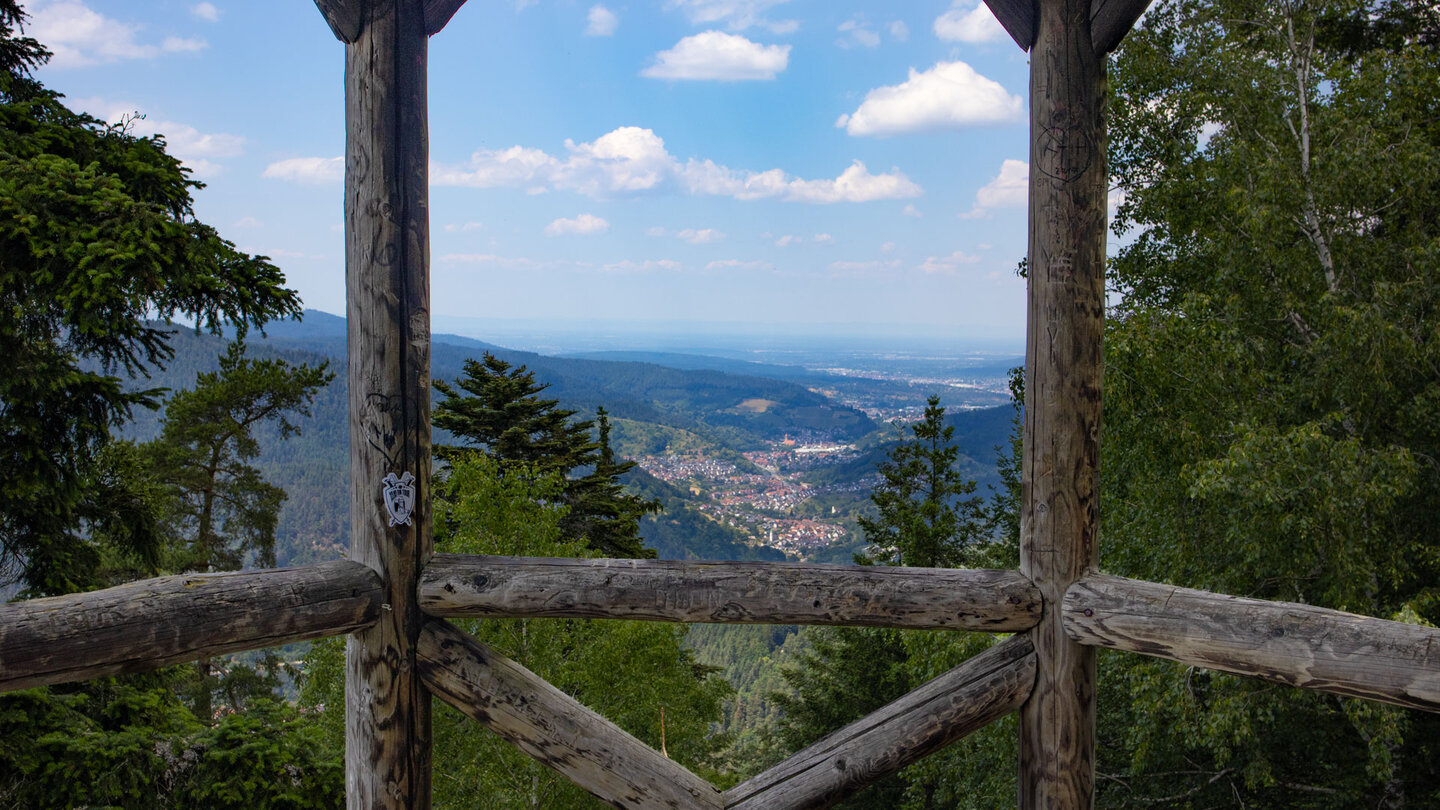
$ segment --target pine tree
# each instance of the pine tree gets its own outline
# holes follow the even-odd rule
[[[912,426],[913,440],[896,446],[878,469],[884,481],[870,496],[879,514],[875,518],[861,517],[860,522],[870,547],[863,561],[885,564],[924,567],[957,567],[963,565],[971,548],[983,539],[984,517],[981,498],[974,496],[975,482],[962,477],[957,468],[959,450],[953,443],[954,427],[944,425],[945,410],[936,395],[930,397],[922,420]]]
[[[591,438],[594,421],[572,419],[578,412],[560,407],[558,401],[540,396],[549,386],[538,382],[525,366],[516,367],[486,352],[481,361],[467,360],[457,388],[439,379],[433,384],[444,398],[435,408],[433,423],[466,442],[466,446],[438,446],[438,457],[453,460],[475,450],[500,462],[500,470],[521,470],[528,475],[558,475],[564,481],[561,498],[567,509],[560,525],[567,538],[584,540],[588,547],[607,556],[626,558],[651,558],[656,552],[643,546],[638,527],[640,517],[659,510],[659,504],[625,492],[619,478],[635,466],[632,462],[616,462],[609,446],[609,420],[602,407],[599,413],[599,442]]]
[[[134,407],[158,407],[160,391],[123,384],[122,374],[139,374],[170,359],[170,327],[151,321],[180,315],[215,333],[228,322],[239,327],[299,313],[299,297],[283,286],[283,274],[263,257],[247,256],[193,216],[191,191],[198,187],[160,137],[141,138],[70,109],[30,74],[50,56],[37,41],[19,35],[24,16],[15,0],[0,0],[0,355],[6,359],[0,393],[0,570],[13,571],[33,592],[54,593],[101,586],[99,536],[129,543],[137,556],[154,556],[159,536],[128,530],[106,504],[135,502],[142,495],[128,488],[128,479],[104,468],[112,431],[128,420]]]
[[[281,439],[299,433],[294,416],[308,416],[312,397],[334,378],[328,367],[293,366],[282,359],[254,360],[246,356],[244,343],[237,340],[228,345],[217,372],[199,373],[194,389],[175,393],[168,402],[160,437],[142,448],[151,458],[154,476],[171,494],[170,520],[173,543],[169,556],[174,570],[207,571],[238,570],[248,563],[268,568],[275,565],[275,529],[286,492],[264,480],[259,470],[250,464],[261,450],[255,428],[268,423],[277,425]],[[197,663],[193,700],[197,717],[206,724],[213,722],[213,692],[220,690],[232,710],[251,698],[267,696],[278,686],[279,660],[267,652],[254,668],[233,661],[224,680],[217,681],[210,658]]]

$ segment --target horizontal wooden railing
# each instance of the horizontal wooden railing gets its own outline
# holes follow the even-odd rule
[[[1374,700],[1432,712],[1440,711],[1440,630],[1301,604],[1264,601],[1104,575],[1092,575],[1070,586],[1063,603],[1063,621],[1066,632],[1077,642],[1158,657],[1197,666],[1265,679],[1301,688]]]
[[[697,623],[756,623],[837,625],[1014,632],[1035,626],[1042,609],[1039,593],[1027,578],[1015,571],[909,568],[787,563],[702,562],[610,559],[517,558],[436,554],[420,577],[418,598],[421,609],[432,616],[502,618],[543,617],[627,619]]]
[[[189,574],[140,581],[98,591],[0,604],[0,691],[148,670],[216,655],[266,647],[350,632],[371,625],[383,609],[381,583],[374,571],[358,562],[338,561],[308,566],[235,573]]]

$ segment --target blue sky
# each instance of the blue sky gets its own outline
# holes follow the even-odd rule
[[[815,330],[941,328],[956,335],[1023,340],[1024,286],[1012,271],[1024,252],[1027,60],[977,0],[886,2],[795,0],[471,0],[430,44],[432,311],[437,320],[457,317],[781,324]],[[311,308],[344,313],[342,213],[343,52],[312,3],[299,0],[29,0],[30,32],[57,53],[39,77],[78,108],[107,119],[141,112],[136,131],[160,133],[207,187],[197,193],[197,214],[244,249],[272,256]]]

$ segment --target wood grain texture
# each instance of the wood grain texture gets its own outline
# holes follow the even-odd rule
[[[510,558],[437,554],[420,576],[418,599],[422,610],[434,616],[604,618],[706,623],[816,624],[1010,631],[1027,629],[1037,623],[1041,610],[1038,592],[1026,578],[1013,571],[902,568],[783,563],[703,562],[603,559]]]
[[[425,26],[428,35],[433,35],[441,31],[459,9],[467,0],[425,0],[424,14]]]
[[[1037,0],[983,0],[993,14],[1022,50],[1029,51],[1035,42],[1035,23],[1038,13],[1036,6]]]
[[[415,648],[423,618],[414,600],[415,582],[431,550],[429,325],[428,148],[426,84],[427,42],[422,0],[368,0],[358,38],[346,48],[346,157],[345,210],[351,501],[351,558],[374,568],[386,584],[388,608],[373,628],[351,636],[347,648],[347,801],[351,810],[378,808],[426,808],[430,806],[430,702],[415,670]],[[389,474],[413,476],[414,508],[407,521],[393,525],[386,508],[383,481]]]
[[[352,43],[358,38],[365,8],[369,0],[315,0],[316,5],[337,39],[344,43]]]
[[[1307,689],[1369,699],[1434,712],[1440,711],[1440,630],[1300,604],[1263,601],[1104,575],[1092,575],[1069,587],[1063,607],[1065,632],[1080,643],[1139,653],[1206,668],[1247,675]]]
[[[1005,641],[856,722],[834,732],[768,770],[725,792],[726,810],[808,809],[829,807],[859,789],[933,753],[1019,707],[1029,694],[1035,679],[1035,659],[1029,638],[1020,635]]]
[[[0,605],[0,691],[142,671],[218,655],[350,632],[372,624],[381,612],[382,590],[379,578],[368,567],[346,560],[310,566],[236,573],[190,574],[145,580],[98,591]]]
[[[1089,33],[1089,0],[1041,0],[1031,61],[1031,121],[1026,392],[1022,478],[1021,572],[1035,582],[1048,606],[1058,606],[1070,584],[1097,566],[1099,447],[1100,438],[1106,205],[1108,188],[1105,150],[1103,61],[1092,48]],[[1077,644],[1064,633],[1059,610],[1050,609],[1032,632],[1038,667],[1036,688],[1020,714],[1020,807],[1050,810],[1090,808],[1094,800],[1095,650]]]
[[[539,761],[612,806],[640,810],[674,808],[717,810],[722,807],[720,791],[519,665],[439,619],[429,620],[420,639],[418,660],[421,675],[432,692]]]
[[[1152,0],[1091,0],[1091,40],[1096,53],[1103,56],[1116,48],[1131,29]]]

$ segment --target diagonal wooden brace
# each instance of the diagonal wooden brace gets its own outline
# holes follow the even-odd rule
[[[860,788],[894,773],[1018,708],[1028,698],[1035,679],[1035,658],[1029,637],[1016,636],[990,649],[867,716],[827,736],[761,774],[725,792],[725,810],[770,810],[774,808],[827,808]]]
[[[720,810],[723,804],[718,790],[673,761],[665,757],[528,670],[441,620],[430,620],[423,628],[417,648],[417,662],[423,682],[434,694],[587,791],[614,806],[642,810],[668,808],[697,808],[701,810]]]

